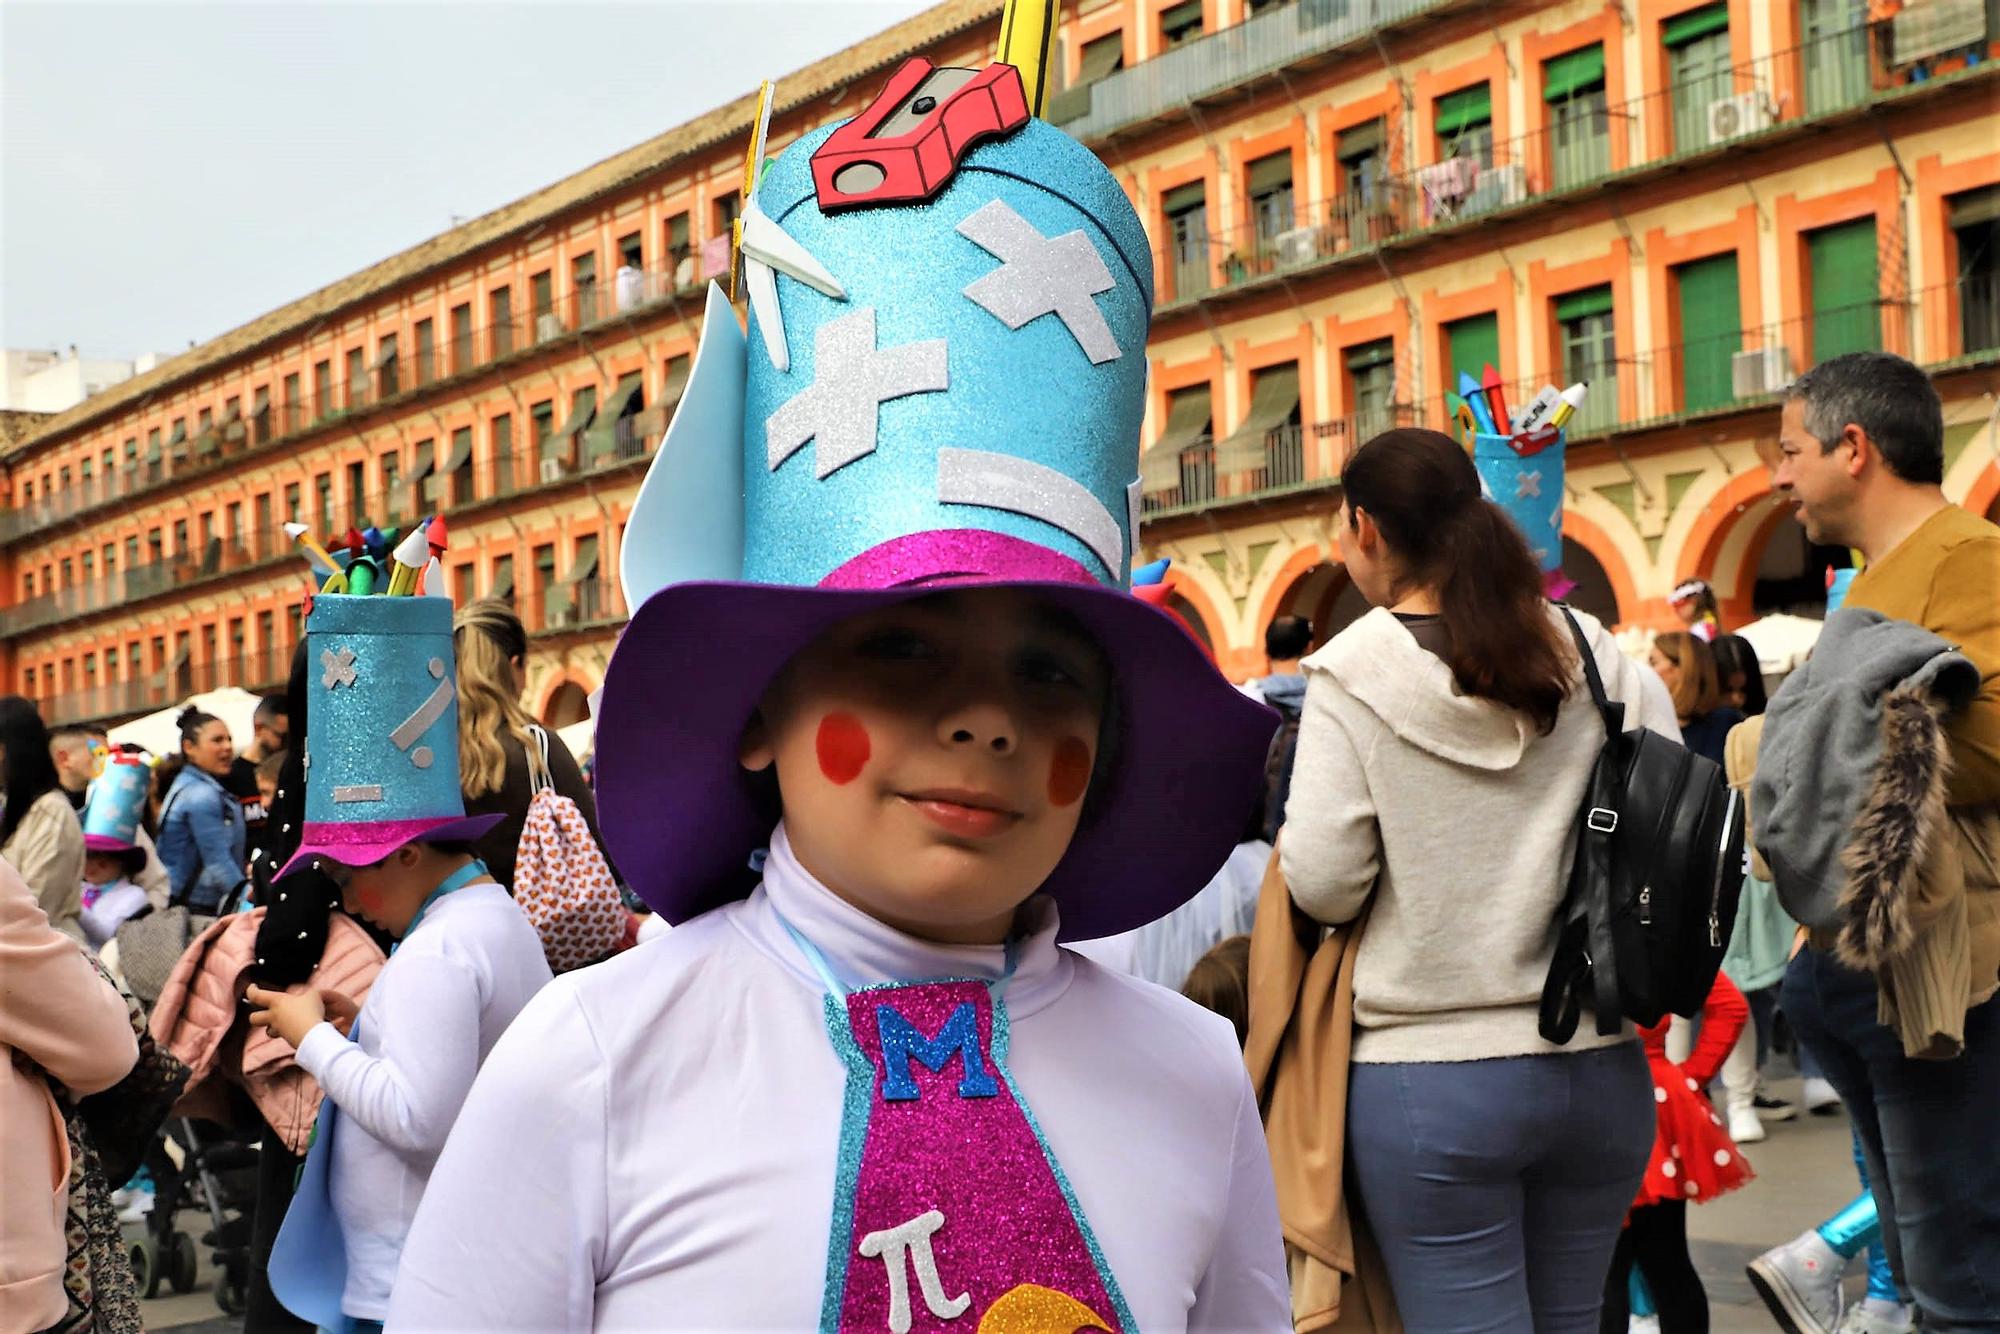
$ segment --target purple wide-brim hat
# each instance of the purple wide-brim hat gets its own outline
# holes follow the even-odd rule
[[[139,850],[138,845],[120,840],[107,835],[92,833],[87,833],[83,836],[87,852],[114,854]]]
[[[1057,901],[1063,940],[1093,939],[1137,928],[1174,910],[1210,881],[1241,837],[1259,795],[1276,713],[1232,687],[1174,618],[1097,579],[1059,555],[990,533],[964,533],[955,573],[933,573],[936,533],[887,544],[834,572],[817,587],[708,582],[671,585],[646,600],[629,623],[609,664],[596,727],[596,794],[601,827],[619,871],[642,900],[673,924],[746,896],[758,881],[751,854],[767,845],[779,813],[768,802],[768,782],[739,765],[739,740],[766,690],[790,659],[843,618],[952,589],[1003,586],[1026,589],[1075,619],[1094,637],[1111,663],[1117,731],[1070,848],[1041,890]],[[1020,578],[1022,547],[1032,552],[1040,578]]]
[[[504,813],[472,816],[384,821],[303,824],[300,846],[273,879],[283,879],[316,858],[334,861],[349,866],[365,866],[381,861],[411,842],[468,842],[478,839],[505,819]]]

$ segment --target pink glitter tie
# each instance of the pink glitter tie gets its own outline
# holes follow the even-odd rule
[[[853,1334],[965,1331],[969,1334],[1070,1334],[1078,1330],[1129,1331],[1133,1322],[1080,1208],[1005,1067],[1010,1032],[1000,984],[962,980],[890,985],[825,997],[830,1034],[849,1071],[821,1330]]]

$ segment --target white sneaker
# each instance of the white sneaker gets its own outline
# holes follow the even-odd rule
[[[1842,1100],[1828,1080],[1818,1077],[1804,1079],[1802,1086],[1802,1099],[1809,1113],[1816,1116],[1827,1116],[1836,1114],[1842,1108]]]
[[[1747,1267],[1749,1280],[1783,1330],[1791,1334],[1834,1334],[1843,1315],[1843,1296],[1840,1284],[1847,1260],[1839,1255],[1812,1229],[1792,1241],[1754,1258]]]
[[[1866,1299],[1847,1308],[1837,1329],[1838,1334],[1908,1334],[1914,1327],[1914,1308],[1907,1305],[1893,1304]]]
[[[155,1196],[153,1192],[132,1192],[127,1200],[119,1210],[118,1221],[122,1224],[143,1222],[152,1211],[155,1203]]]
[[[1630,1316],[1628,1322],[1628,1334],[1660,1334],[1661,1328],[1660,1320],[1657,1314],[1643,1316],[1637,1315]]]
[[[1738,1144],[1763,1142],[1767,1137],[1767,1132],[1757,1113],[1751,1107],[1737,1107],[1730,1110],[1728,1120],[1728,1129],[1731,1139]]]

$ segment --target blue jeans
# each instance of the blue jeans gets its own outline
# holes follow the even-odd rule
[[[1411,1334],[1448,1331],[1595,1332],[1614,1247],[1650,1156],[1655,1134],[1653,1084],[1641,1046],[1635,1042],[1585,1052],[1446,1063],[1354,1064],[1350,1077],[1347,1147],[1365,1214],[1380,1246],[1404,1323]]]
[[[1825,1076],[1842,1096],[1860,1140],[1870,1183],[1881,1213],[1882,1241],[1892,1267],[1909,1287],[1927,1330],[2000,1330],[2000,1154],[1993,1145],[1993,1124],[2000,1107],[2000,1000],[1991,1000],[1966,1015],[1965,1050],[1955,1060],[1923,1061],[1905,1058],[1899,1038],[1877,1020],[1877,991],[1873,976],[1845,967],[1821,951],[1807,948],[1794,959],[1783,982],[1782,1004],[1801,1040],[1816,1053]]]

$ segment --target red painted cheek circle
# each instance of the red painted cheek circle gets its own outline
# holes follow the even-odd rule
[[[1052,759],[1047,792],[1051,802],[1059,806],[1072,805],[1082,797],[1090,781],[1093,758],[1088,746],[1081,738],[1070,736],[1058,743]]]
[[[816,754],[822,773],[837,786],[853,782],[861,774],[871,754],[871,743],[864,725],[851,714],[835,713],[825,717],[819,726],[816,738]]]

